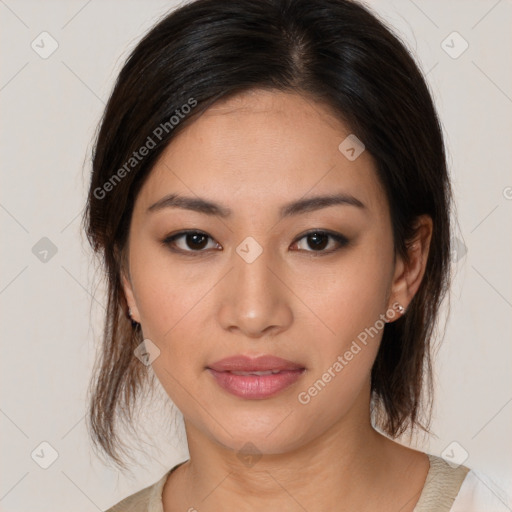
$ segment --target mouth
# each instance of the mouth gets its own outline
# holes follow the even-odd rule
[[[233,374],[234,375],[260,375],[258,376],[276,374],[281,372],[282,371],[277,369],[275,370],[255,371],[230,371],[229,373]]]
[[[224,359],[205,367],[220,387],[231,394],[244,399],[263,399],[273,397],[299,380],[306,370],[305,366],[280,358],[266,355],[255,358],[244,356],[237,356]]]

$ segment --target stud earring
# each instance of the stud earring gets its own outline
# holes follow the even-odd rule
[[[130,306],[128,309],[127,315],[131,322],[132,326],[132,327],[138,325],[138,322],[134,321],[132,317],[132,312]]]
[[[405,307],[400,304],[398,304],[397,307],[398,312],[401,314],[403,314],[405,311]]]

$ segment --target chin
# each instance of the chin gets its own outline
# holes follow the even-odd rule
[[[292,411],[290,407],[280,407],[275,411],[264,413],[262,409],[257,412],[243,412],[235,409],[231,414],[218,409],[218,418],[222,418],[222,423],[218,424],[210,418],[202,418],[206,422],[201,425],[202,432],[218,444],[241,455],[245,454],[259,456],[263,454],[268,455],[278,455],[293,451],[315,437],[313,425],[309,425],[306,421],[299,418],[296,411]]]

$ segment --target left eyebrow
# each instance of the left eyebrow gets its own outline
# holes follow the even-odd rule
[[[283,218],[321,209],[336,205],[344,205],[353,206],[364,210],[366,207],[360,200],[349,194],[343,193],[338,194],[317,196],[310,198],[297,200],[284,205],[280,209],[280,217]],[[166,208],[179,208],[186,209],[209,215],[219,216],[224,218],[228,217],[232,214],[232,210],[228,208],[208,200],[202,198],[181,196],[177,194],[170,194],[159,200],[148,208],[147,212],[157,211]]]
[[[353,206],[362,209],[366,208],[364,204],[358,199],[351,195],[344,193],[339,194],[318,196],[306,199],[302,199],[289,203],[281,208],[280,212],[281,218],[317,210],[336,205],[344,205]]]

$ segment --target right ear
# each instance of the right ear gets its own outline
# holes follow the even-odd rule
[[[121,270],[121,282],[125,298],[126,298],[127,305],[131,312],[131,319],[136,322],[140,324],[140,316],[137,307],[134,293],[133,288],[129,275],[126,274],[124,270]]]

